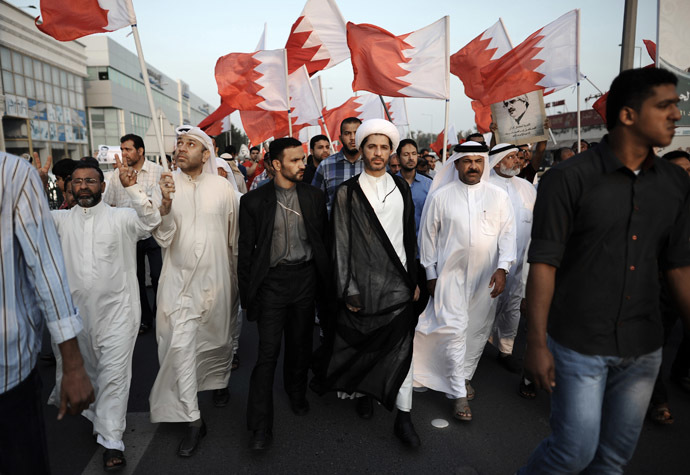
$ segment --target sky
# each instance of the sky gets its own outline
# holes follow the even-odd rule
[[[569,11],[577,8],[581,10],[581,39],[580,56],[581,72],[601,90],[606,91],[619,70],[625,0],[486,0],[482,2],[462,0],[336,0],[344,19],[356,23],[371,23],[399,35],[419,29],[446,15],[450,15],[450,54],[454,53],[501,18],[514,47],[534,32]],[[254,51],[266,22],[267,28],[266,49],[283,49],[293,23],[301,13],[306,0],[133,0],[146,61],[169,76],[181,79],[189,84],[191,90],[215,107],[220,103],[213,69],[218,58],[228,53]],[[442,131],[444,120],[444,101],[429,99],[406,99],[410,129],[436,133]],[[333,68],[320,72],[326,106],[330,108],[338,106],[354,94],[351,86],[353,77],[351,63],[347,60]],[[643,48],[642,39],[656,40],[656,0],[638,0],[635,66],[650,64],[651,60]],[[459,131],[474,128],[474,116],[460,80],[452,74],[450,78],[451,92],[449,123]],[[565,99],[567,111],[576,111],[576,88],[571,86],[546,97],[545,102]],[[127,28],[109,34],[113,39],[134,52],[134,41]],[[599,91],[584,80],[581,86],[581,108],[588,109],[595,100],[584,100]],[[39,5],[39,0],[9,0],[16,6]],[[233,124],[240,125],[239,116],[235,112],[231,117]],[[24,10],[32,14],[37,10]]]

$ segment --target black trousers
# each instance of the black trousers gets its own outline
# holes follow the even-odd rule
[[[664,347],[670,339],[677,322],[680,317],[680,311],[672,297],[666,281],[662,281],[661,296],[660,302],[662,324],[664,328]],[[690,371],[690,335],[683,325],[682,327],[683,336],[675,357],[671,367],[671,376],[688,376]],[[660,370],[656,380],[651,400],[652,405],[668,403],[668,395],[666,387],[662,377],[662,368]]]
[[[273,425],[273,387],[274,377],[281,346],[281,340],[285,335],[285,347],[283,371],[284,385],[285,390],[291,398],[303,398],[306,392],[308,372],[312,347],[312,338],[314,319],[314,304],[317,283],[316,268],[312,262],[290,266],[278,266],[270,270],[257,295],[260,305],[257,321],[259,336],[259,348],[257,361],[251,375],[247,408],[247,426],[249,430],[271,429]]]
[[[151,327],[155,318],[156,312],[156,299],[157,289],[162,267],[162,258],[161,249],[155,240],[152,236],[137,242],[137,251],[136,255],[137,263],[137,276],[139,287],[141,306],[141,323]],[[149,304],[148,296],[146,291],[145,258],[148,258],[153,292],[153,303]]]
[[[0,395],[0,474],[45,474],[50,473],[46,437],[41,400],[41,379],[35,367],[28,377],[17,386],[5,393]]]

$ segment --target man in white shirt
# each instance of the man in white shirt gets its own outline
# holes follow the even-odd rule
[[[233,187],[226,179],[217,175],[214,149],[210,137],[197,127],[183,126],[177,129],[178,134],[175,157],[179,172],[163,174],[161,185],[163,197],[161,209],[162,223],[153,234],[160,245],[166,249],[157,304],[156,334],[160,367],[150,397],[152,422],[188,422],[188,430],[178,449],[178,456],[190,457],[207,431],[199,410],[197,392],[207,390],[226,390],[230,375],[232,352],[232,331],[235,315],[232,311],[232,301],[237,291],[234,264],[237,258],[238,218],[238,201]]]
[[[141,306],[141,321],[139,333],[144,334],[152,327],[156,309],[155,301],[162,264],[161,248],[147,232],[137,244],[136,260],[137,276]],[[139,136],[134,134],[126,134],[120,140],[123,163],[137,175],[137,182],[139,186],[152,202],[157,209],[161,203],[161,196],[159,184],[163,167],[145,158],[145,147],[143,139]],[[128,193],[119,181],[119,169],[116,169],[109,178],[103,200],[106,204],[116,207],[132,208],[132,201]],[[147,258],[149,263],[150,275],[154,299],[152,304],[149,304],[146,288],[145,262]]]
[[[125,466],[123,435],[125,429],[127,406],[132,370],[132,358],[139,327],[141,310],[136,275],[136,243],[160,223],[160,214],[137,181],[138,174],[124,162],[121,167],[118,160],[119,171],[118,180],[130,200],[130,208],[113,208],[102,202],[101,195],[105,187],[102,170],[86,162],[79,162],[72,174],[72,182],[77,204],[73,209],[52,212],[64,254],[67,276],[73,298],[83,318],[84,330],[76,336],[84,359],[84,365],[95,390],[95,402],[81,414],[92,421],[97,442],[105,448],[103,463],[106,470]],[[57,405],[60,397],[59,390],[62,377],[62,360],[57,352],[56,385],[49,401]]]
[[[516,262],[507,278],[505,290],[498,299],[495,322],[491,340],[494,345],[499,349],[499,361],[509,372],[520,373],[521,369],[519,364],[512,355],[514,342],[517,332],[520,319],[520,307],[524,295],[526,276],[523,272],[523,266],[525,255],[530,239],[532,223],[532,214],[536,197],[536,189],[532,184],[516,176],[520,171],[520,164],[517,155],[519,148],[514,145],[504,143],[494,146],[489,155],[490,174],[487,181],[508,192],[513,207],[516,225]]]
[[[481,179],[488,150],[485,145],[474,142],[466,142],[455,147],[455,152],[434,179],[426,203],[419,232],[420,262],[425,269],[430,298],[425,310],[421,315],[415,332],[413,365],[415,385],[426,387],[446,393],[449,398],[454,400],[453,416],[468,422],[472,417],[468,402],[471,389],[469,383],[475,371],[492,327],[496,308],[496,299],[504,289],[507,275],[516,258],[514,213],[507,192]]]

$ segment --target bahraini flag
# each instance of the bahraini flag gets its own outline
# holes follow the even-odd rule
[[[41,0],[40,5],[41,17],[37,17],[35,21],[37,28],[44,33],[60,41],[71,41],[92,34],[114,31],[136,23],[136,19],[132,5],[131,0]],[[41,24],[38,19],[42,18]]]

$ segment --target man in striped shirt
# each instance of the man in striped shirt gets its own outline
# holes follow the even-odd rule
[[[44,320],[62,356],[64,375],[62,381],[58,419],[62,419],[65,413],[78,414],[94,400],[93,389],[84,368],[76,337],[82,329],[82,321],[74,305],[67,282],[64,262],[56,231],[39,175],[28,162],[18,157],[0,152],[0,263],[3,279],[0,289],[0,418],[0,473],[49,473],[49,468],[41,403],[41,380],[35,367],[40,349]]]

